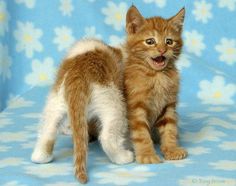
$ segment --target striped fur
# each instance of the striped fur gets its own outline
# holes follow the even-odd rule
[[[125,83],[125,96],[127,101],[128,113],[128,117],[133,145],[137,162],[146,164],[151,163],[159,163],[161,160],[155,151],[151,135],[151,131],[155,130],[160,137],[161,150],[165,159],[172,160],[185,158],[187,153],[183,148],[179,147],[177,140],[178,135],[177,126],[177,121],[176,106],[179,87],[179,75],[175,66],[175,61],[181,52],[182,44],[181,34],[184,15],[184,8],[175,16],[169,19],[164,19],[160,17],[156,17],[145,19],[139,12],[136,7],[132,6],[128,11],[126,18],[126,30],[128,34],[127,41],[125,46],[127,57],[125,64],[124,85]],[[163,63],[157,65],[153,59],[157,56],[162,56],[166,57]],[[156,43],[152,45],[147,44],[146,39],[150,38],[154,38]],[[166,44],[166,38],[171,38],[174,43],[170,46]]]

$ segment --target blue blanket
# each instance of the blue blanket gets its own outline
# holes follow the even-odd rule
[[[180,144],[189,151],[189,155],[186,159],[178,161],[165,161],[161,164],[151,165],[142,165],[135,163],[120,166],[112,164],[101,149],[98,142],[89,143],[88,171],[89,177],[88,185],[117,185],[202,186],[236,186],[236,78],[236,0],[199,0],[191,1],[151,0],[122,1],[76,0],[45,1],[27,0],[0,0],[0,139],[0,185],[13,186],[43,185],[48,186],[69,186],[80,185],[73,175],[73,162],[72,141],[70,136],[59,136],[55,147],[54,154],[55,158],[52,163],[41,165],[31,163],[30,158],[37,134],[38,122],[47,94],[54,79],[56,70],[66,51],[75,41],[84,37],[95,37],[103,40],[109,44],[116,45],[123,42],[125,35],[124,27],[126,11],[133,2],[145,17],[160,15],[164,17],[172,16],[185,5],[186,15],[183,36],[185,44],[183,53],[177,64],[181,74],[181,88],[178,108],[179,118]],[[160,154],[158,145],[156,151]]]

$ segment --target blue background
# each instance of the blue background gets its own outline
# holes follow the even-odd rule
[[[65,55],[67,50],[75,41],[85,37],[97,37],[112,45],[120,43],[125,37],[125,31],[124,27],[126,11],[133,2],[145,17],[156,16],[170,17],[176,14],[184,5],[186,13],[183,36],[185,44],[183,54],[177,64],[181,74],[181,81],[180,102],[178,107],[180,135],[180,142],[189,152],[188,158],[180,161],[167,162],[157,165],[140,165],[133,163],[129,165],[117,166],[110,163],[97,142],[90,144],[88,169],[90,181],[88,185],[97,185],[101,184],[114,185],[202,185],[236,185],[236,110],[235,106],[236,94],[236,18],[236,0],[198,0],[192,1],[188,0],[145,0],[121,1],[81,0],[54,0],[50,1],[22,0],[0,0],[0,137],[0,185],[14,185],[18,186],[31,185],[75,185],[79,183],[73,178],[72,148],[71,137],[61,135],[55,148],[55,162],[45,165],[35,165],[30,162],[30,156],[37,134],[38,120],[51,84],[55,75],[55,71]],[[26,42],[21,51],[17,50],[17,45],[24,40],[25,33],[29,40],[38,42],[42,47],[41,51],[33,50],[32,55],[27,55],[26,51],[36,47]],[[62,30],[63,26],[67,31],[64,36],[71,41],[54,42],[57,38],[56,29]],[[63,13],[60,7],[63,2],[69,4],[69,11]],[[35,39],[37,32],[41,32],[41,36]],[[116,19],[116,12],[120,15],[120,19]],[[23,29],[19,29],[19,24],[23,24]],[[105,21],[110,16],[111,22]],[[27,25],[32,25],[31,31]],[[14,33],[23,34],[18,36]]]

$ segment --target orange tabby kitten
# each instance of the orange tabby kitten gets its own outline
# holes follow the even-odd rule
[[[182,44],[181,33],[184,19],[185,9],[181,9],[178,14],[168,19],[164,19],[160,17],[154,17],[146,19],[141,15],[134,5],[128,11],[126,17],[126,23],[127,39],[125,49],[127,56],[125,67],[125,95],[127,100],[128,114],[131,136],[135,152],[136,162],[146,164],[153,163],[157,163],[161,162],[160,157],[156,154],[150,133],[154,130],[159,134],[160,140],[160,148],[166,160],[176,160],[185,158],[188,154],[183,148],[179,147],[177,140],[178,133],[177,126],[177,115],[176,111],[177,97],[179,86],[179,75],[175,65],[175,62],[181,52]]]

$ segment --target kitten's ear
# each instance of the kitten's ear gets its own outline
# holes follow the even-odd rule
[[[181,33],[184,21],[185,13],[185,8],[183,7],[177,14],[169,19],[169,23],[172,25],[173,25],[176,30],[176,31],[180,31]]]
[[[126,15],[126,32],[129,34],[134,34],[141,28],[145,21],[145,19],[134,5],[132,5],[129,9]]]

